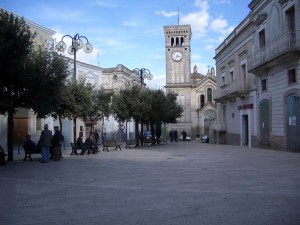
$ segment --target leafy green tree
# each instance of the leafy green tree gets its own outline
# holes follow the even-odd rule
[[[86,114],[86,109],[89,104],[91,104],[92,94],[91,96],[91,91],[90,87],[86,86],[84,81],[78,81],[70,80],[72,81],[68,81],[65,90],[65,100],[69,102],[68,103],[61,107],[64,107],[64,111],[62,115],[62,117],[66,118],[73,119],[74,126],[73,131],[73,139],[75,143],[76,141],[77,133],[76,126],[76,122],[78,118],[83,118]]]
[[[103,88],[96,90],[91,88],[90,90],[91,96],[90,102],[87,103],[85,108],[83,118],[85,121],[90,120],[91,122],[91,131],[92,129],[92,125],[94,121],[102,120],[103,118],[108,117],[111,115],[111,99],[113,95],[113,92],[104,90]]]
[[[138,123],[145,119],[148,120],[149,111],[151,110],[151,97],[149,94],[149,90],[138,86],[132,86],[132,87],[122,90],[114,95],[112,101],[112,110],[114,114],[116,119],[123,121],[128,120],[132,118],[135,120],[136,145],[140,145],[139,144],[140,137],[138,129]]]
[[[0,81],[1,85],[0,90],[0,113],[7,113],[8,117],[7,142],[8,152],[8,160],[13,161],[13,132],[14,126],[13,119],[16,108],[31,108],[37,112],[38,116],[42,117],[48,114],[53,110],[53,106],[57,99],[67,73],[66,68],[64,65],[65,61],[55,53],[44,51],[40,49],[33,51],[32,41],[36,34],[31,33],[30,29],[26,24],[23,18],[19,18],[1,9],[0,14]],[[63,66],[58,68],[58,64]]]

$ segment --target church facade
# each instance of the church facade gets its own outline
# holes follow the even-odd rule
[[[213,67],[205,74],[207,75],[199,74],[196,65],[191,73],[191,41],[192,33],[190,25],[174,25],[172,26],[164,26],[165,42],[166,72],[166,91],[176,93],[178,94],[177,100],[184,110],[181,116],[175,124],[169,124],[169,130],[174,128],[180,133],[184,130],[193,138],[200,135],[210,133],[210,125],[216,118],[216,108],[213,99],[213,92],[216,88],[215,71]]]

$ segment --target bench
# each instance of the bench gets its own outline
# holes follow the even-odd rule
[[[116,150],[119,148],[121,150],[122,150],[121,148],[121,144],[118,144],[117,141],[111,140],[113,141],[104,141],[102,142],[103,146],[103,151],[107,150],[105,151],[109,152],[109,149],[107,148],[111,147],[115,147],[115,151]]]
[[[5,156],[7,156],[7,155],[4,151],[0,151],[0,165],[1,165],[5,166],[6,164]]]
[[[125,148],[130,148],[131,150],[131,145],[135,145],[136,147],[136,140],[125,140],[126,146]]]
[[[41,152],[37,151],[33,151],[30,149],[24,148],[24,146],[23,146],[25,154],[24,160],[25,162],[27,158],[31,159],[29,160],[32,161],[32,159],[31,155],[34,154],[41,154]]]
[[[76,144],[72,143],[70,143],[72,151],[71,150],[71,155],[74,155],[72,154],[77,155],[78,155],[77,151],[78,149]]]
[[[143,141],[144,145],[145,146],[149,146],[149,144],[154,145],[155,145],[157,141],[156,140],[148,139],[144,139],[144,143]]]

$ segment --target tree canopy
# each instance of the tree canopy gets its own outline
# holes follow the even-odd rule
[[[8,160],[13,161],[13,118],[16,108],[23,108],[32,109],[41,117],[48,115],[53,111],[56,104],[63,89],[65,79],[68,75],[68,70],[67,63],[63,57],[54,52],[39,48],[33,48],[33,40],[35,36],[30,30],[29,26],[25,22],[23,18],[19,18],[3,10],[0,10],[0,84],[0,113],[7,113],[8,117],[7,142],[8,152]]]

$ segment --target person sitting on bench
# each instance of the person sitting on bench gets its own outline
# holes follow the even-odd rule
[[[5,156],[6,155],[4,150],[2,146],[0,144],[0,164],[2,165],[6,165]]]
[[[83,141],[83,135],[84,134],[80,133],[78,139],[77,137],[76,146],[74,150],[74,154],[78,155],[76,154],[78,154],[77,151],[79,149],[83,150],[81,151],[82,153],[84,148],[85,148]],[[85,149],[84,152],[86,151]]]
[[[26,138],[26,140],[23,146],[23,148],[24,148],[26,152],[36,153],[40,153],[39,149],[35,142],[31,140],[31,135],[27,135]]]

